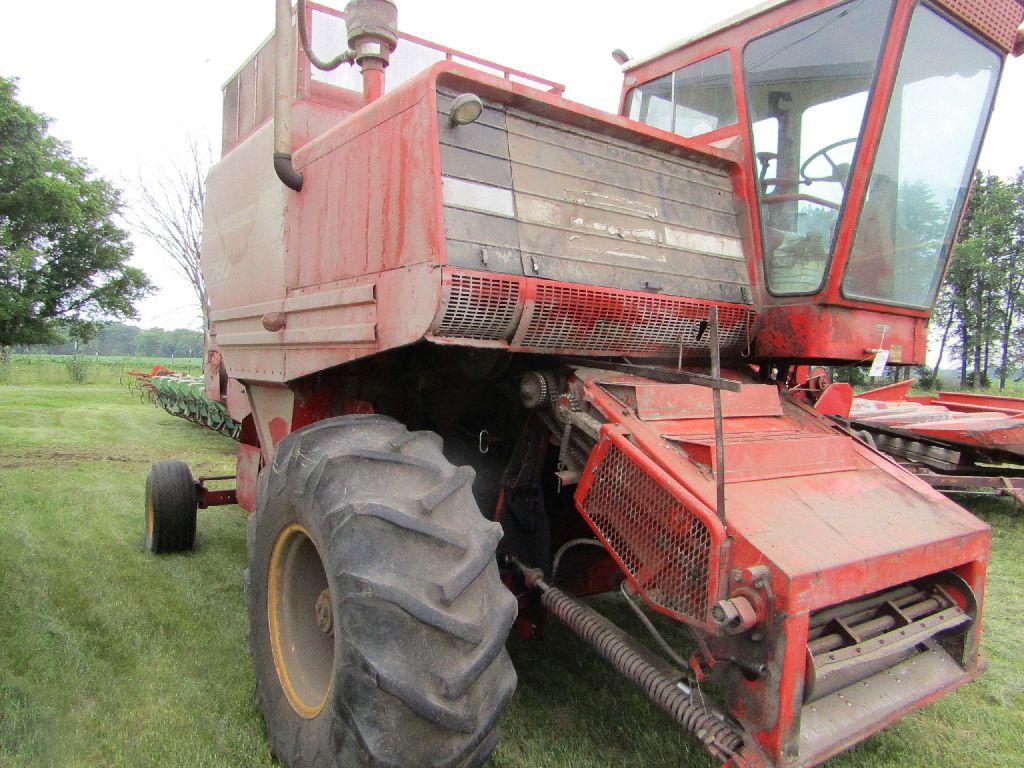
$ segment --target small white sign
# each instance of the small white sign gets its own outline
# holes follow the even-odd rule
[[[879,377],[884,375],[890,354],[889,350],[879,349],[876,353],[869,374],[870,377]]]

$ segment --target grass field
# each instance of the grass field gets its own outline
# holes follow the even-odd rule
[[[13,355],[11,366],[0,369],[0,383],[28,385],[49,384],[74,384],[78,383],[115,385],[124,382],[129,372],[149,372],[154,365],[161,365],[169,369],[189,375],[202,375],[202,360],[198,358],[181,358],[173,360],[169,358],[115,356],[101,357],[83,355],[76,358],[64,355],[20,355]],[[74,365],[80,366],[82,381],[76,381],[71,369]]]
[[[233,445],[228,439],[168,415],[112,383],[88,385],[0,385],[0,766],[270,766],[261,719],[252,701],[253,678],[245,645],[246,626],[240,577],[244,564],[244,516],[231,506],[202,512],[198,551],[188,555],[154,558],[142,552],[142,495],[149,462],[181,457],[203,474],[233,471]],[[662,768],[711,764],[652,707],[640,699],[564,630],[552,625],[541,642],[509,644],[521,681],[492,765],[502,768],[595,768],[599,766]],[[1020,619],[1020,585],[1024,583],[1024,515],[1001,501],[981,501],[971,506],[995,528],[984,646],[992,667],[980,681],[919,712],[829,764],[837,768],[931,768],[961,766],[1020,768],[1024,749],[1024,624]],[[642,632],[613,600],[603,597],[601,606],[631,631]]]

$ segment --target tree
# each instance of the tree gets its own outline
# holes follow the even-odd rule
[[[173,344],[168,350],[168,340],[169,332],[161,329],[149,329],[141,332],[136,336],[136,354],[145,357],[169,357],[173,351]]]
[[[152,289],[143,271],[127,265],[133,249],[126,232],[114,223],[121,207],[118,191],[72,155],[68,145],[49,135],[49,119],[18,102],[16,82],[0,77],[0,345],[6,358],[12,345],[53,343],[64,330],[76,338],[87,339],[96,332],[104,317],[135,317],[134,303]]]
[[[1009,243],[1001,261],[1006,275],[1003,291],[1004,308],[1002,320],[1002,333],[1001,337],[1002,351],[999,374],[1000,378],[1000,390],[1005,389],[1013,348],[1017,346],[1014,332],[1019,316],[1024,308],[1024,168],[1021,168],[1008,191],[1010,199],[1008,200],[1010,231]]]
[[[210,152],[201,150],[195,139],[189,139],[184,161],[172,164],[147,178],[140,177],[136,183],[134,192],[138,202],[134,209],[134,217],[140,231],[161,249],[171,267],[188,281],[193,290],[201,313],[204,335],[208,334],[210,309],[204,280],[200,267],[200,256],[202,244],[202,225],[207,173],[210,165]]]
[[[979,173],[975,177],[965,216],[936,315],[937,320],[944,324],[943,340],[952,327],[955,338],[954,349],[961,361],[961,387],[971,386],[976,389],[988,384],[993,366],[999,369],[1001,386],[1005,386],[1007,374],[1018,343],[1016,330],[1019,326],[1024,304],[1024,172],[1013,183]],[[995,366],[995,355],[999,355],[999,363]]]

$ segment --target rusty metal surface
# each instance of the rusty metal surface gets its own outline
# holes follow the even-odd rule
[[[577,128],[573,129],[512,109],[508,119],[508,142],[513,174],[518,234],[527,274],[559,281],[608,286],[733,303],[750,302],[749,280],[730,177],[724,172]]]
[[[886,388],[880,391],[869,392],[855,399],[850,415],[851,423],[856,427],[879,432],[880,447],[903,457],[928,462],[928,456],[944,449],[950,452],[963,451],[981,452],[992,462],[1024,459],[1024,402],[1015,398],[943,392],[936,396],[908,397],[903,389]],[[932,464],[940,469],[948,468]]]
[[[636,411],[639,418],[645,421],[703,418],[713,418],[713,405],[711,392],[706,388],[697,385],[679,384],[633,384],[629,385],[601,382],[606,389],[613,388],[613,393]],[[783,416],[778,387],[771,385],[760,385],[746,383],[739,392],[723,392],[722,399],[723,417],[756,417]]]
[[[834,693],[803,708],[801,718],[798,767],[816,765],[890,723],[910,710],[925,704],[942,693],[969,682],[977,673],[966,673],[937,643],[931,643],[927,652],[912,657],[858,684]]]
[[[856,457],[849,440],[837,435],[815,435],[796,430],[789,432],[774,432],[769,434],[731,435],[724,439],[725,467],[724,480],[729,483],[747,482],[818,473],[851,471],[857,468]],[[704,435],[694,437],[665,434],[665,439],[680,446],[691,460],[704,467],[717,477],[718,467],[713,436]]]
[[[676,357],[681,348],[687,359],[707,351],[709,302],[528,278],[443,269],[441,301],[432,326],[431,338],[442,343],[472,343],[500,347],[515,351],[641,357]],[[720,305],[721,347],[734,355],[745,347],[754,315],[750,308],[739,305]]]
[[[913,593],[898,600],[887,600],[854,616],[833,619],[826,628],[833,628],[835,633],[818,637],[809,643],[807,674],[804,686],[804,701],[814,701],[855,684],[920,652],[920,647],[932,638],[942,635],[948,639],[957,629],[962,636],[973,617],[936,589],[930,596],[922,592]]]
[[[451,127],[447,115],[455,93],[440,89],[437,98],[448,263],[460,267],[559,280],[743,303],[750,301],[749,283],[730,177],[720,169],[683,161],[583,129],[572,129],[505,105],[487,101],[482,117],[470,125]]]

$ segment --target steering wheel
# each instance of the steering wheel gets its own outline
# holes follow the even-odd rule
[[[844,186],[849,176],[850,164],[846,163],[837,163],[830,157],[829,153],[838,148],[850,144],[857,144],[858,137],[851,137],[834,143],[819,150],[813,154],[801,165],[799,173],[804,183],[809,184],[816,182],[831,182],[838,183]],[[812,177],[807,174],[808,167],[821,156],[831,165],[832,172],[829,176],[819,177]]]

